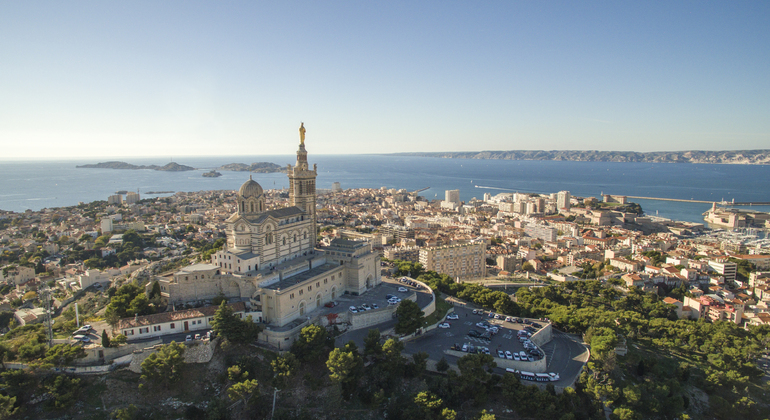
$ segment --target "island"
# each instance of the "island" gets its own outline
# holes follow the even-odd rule
[[[163,166],[153,165],[136,165],[118,161],[110,161],[108,162],[103,162],[95,164],[78,165],[76,168],[83,168],[114,169],[124,169],[133,170],[146,169],[160,171],[166,171],[175,172],[196,170],[197,169],[186,165],[181,165],[175,162],[171,162]]]
[[[641,152],[625,151],[571,150],[554,150],[550,151],[540,150],[481,151],[477,152],[426,152],[394,153],[389,155],[474,159],[534,160],[581,161],[622,162],[677,163],[737,164],[770,164],[770,150],[706,151]]]
[[[217,170],[211,170],[211,171],[203,173],[202,176],[205,177],[209,177],[213,178],[222,176],[222,174],[221,173],[216,171]]]
[[[249,165],[242,163],[232,163],[221,166],[217,169],[221,170],[234,171],[243,171],[261,173],[268,173],[285,172],[286,168],[273,163],[267,162],[256,162]]]

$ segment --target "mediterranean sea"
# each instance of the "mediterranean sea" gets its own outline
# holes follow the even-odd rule
[[[460,189],[461,199],[482,198],[485,193],[515,192],[552,193],[567,189],[572,195],[600,197],[602,193],[637,196],[711,201],[770,202],[770,165],[675,164],[555,161],[532,161],[452,159],[391,155],[314,155],[310,149],[308,160],[318,166],[317,189],[330,189],[333,182],[340,182],[342,188],[402,188],[412,191],[430,187],[419,194],[429,199],[443,199],[445,189]],[[147,170],[78,169],[76,165],[117,160],[139,165],[166,165],[168,158],[92,158],[64,160],[0,161],[0,209],[15,212],[76,205],[80,202],[103,200],[120,190],[139,191],[143,198],[153,197],[147,192],[168,191],[235,190],[250,177],[248,172],[221,171],[222,177],[204,178],[201,173],[228,163],[272,162],[284,166],[297,160],[293,154],[264,156],[184,157],[175,159],[176,163],[197,167],[198,171],[170,172]],[[702,222],[702,213],[709,209],[710,204],[631,199],[640,204],[647,214],[683,221]],[[266,189],[288,188],[287,176],[282,173],[263,174],[253,173],[252,177]],[[756,211],[770,211],[770,206],[753,206]]]

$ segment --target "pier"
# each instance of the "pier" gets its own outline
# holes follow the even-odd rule
[[[717,204],[722,205],[750,206],[755,205],[770,205],[770,202],[767,201],[763,202],[736,202],[714,201],[709,201],[689,199],[677,199],[669,198],[651,197],[633,196],[627,195],[626,198],[631,199],[638,199],[651,200],[664,201],[683,202],[700,203],[711,204],[716,202]]]

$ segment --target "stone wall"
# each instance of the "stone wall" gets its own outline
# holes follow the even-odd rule
[[[213,356],[219,337],[212,340],[199,340],[183,343],[186,347],[184,354],[185,363],[208,363]],[[159,349],[163,345],[157,345],[139,350],[135,350],[128,369],[136,373],[141,373],[141,365],[144,360]]]
[[[388,305],[388,306],[381,308],[354,314],[349,312],[350,318],[351,330],[355,330],[365,328],[392,320],[394,318],[397,305]]]
[[[541,347],[546,344],[552,340],[552,324],[549,322],[542,328],[530,337],[530,340],[539,347]]]
[[[542,359],[531,362],[527,361],[520,361],[503,359],[493,356],[498,368],[509,368],[536,373],[545,373],[547,368],[547,357],[543,357]],[[459,358],[469,354],[469,353],[449,349],[444,351],[444,353]]]

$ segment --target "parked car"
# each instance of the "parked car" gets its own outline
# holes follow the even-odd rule
[[[399,287],[398,290],[400,292],[408,292],[408,289],[407,288],[402,286],[403,287]]]
[[[459,315],[455,313],[454,313],[447,315],[446,319],[452,320],[456,320],[459,319]]]
[[[490,355],[490,351],[488,347],[483,347],[482,352],[484,353],[482,354]]]
[[[509,351],[505,351],[505,353],[506,359],[511,360],[513,360],[513,356],[511,352]]]
[[[488,318],[494,318],[495,314],[492,312],[491,311],[488,315]]]
[[[515,353],[511,356],[513,356],[513,360],[518,361],[522,360],[520,359],[520,355],[516,353]]]
[[[333,302],[329,302],[324,305],[324,306],[328,308],[332,308],[334,307],[334,303]]]
[[[481,333],[479,331],[475,330],[470,330],[467,335],[470,337],[480,337],[481,335]]]
[[[202,336],[201,338],[201,334],[195,334],[194,339],[197,340],[201,340]]]
[[[360,306],[366,311],[373,309],[367,304],[365,303]]]
[[[192,341],[193,337],[192,339],[192,335],[187,335],[185,339],[186,342],[188,342]]]
[[[377,309],[380,307],[375,303],[374,303],[371,305],[372,309]]]
[[[349,309],[350,312],[353,313],[358,313],[358,311],[356,307],[354,306],[350,306]]]
[[[505,356],[505,355],[503,351],[501,350],[497,350],[497,353],[499,358],[503,358],[504,360]]]
[[[72,337],[74,340],[85,343],[89,343],[91,341],[89,337],[85,335],[76,335]]]
[[[473,308],[472,314],[478,314],[479,312],[478,310],[474,309]]]
[[[470,346],[468,343],[464,343],[461,350],[464,352],[468,352],[468,350]]]
[[[498,314],[495,314],[494,317],[494,319],[499,319],[502,317]]]
[[[527,355],[525,351],[520,351],[519,354],[520,358],[524,359],[525,357],[526,359]]]
[[[396,296],[391,294],[387,294],[386,297],[386,299],[390,299],[396,297]]]
[[[438,328],[447,329],[451,327],[451,326],[448,322],[438,323]]]
[[[541,325],[539,323],[533,322],[531,325],[536,328],[541,328]]]
[[[511,322],[514,320],[509,316],[505,318],[505,321],[507,322]]]

